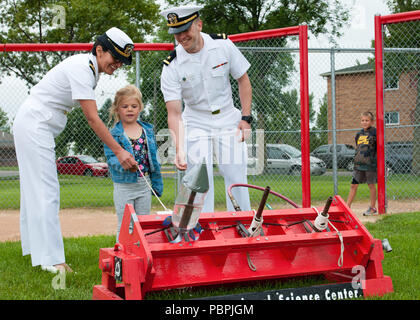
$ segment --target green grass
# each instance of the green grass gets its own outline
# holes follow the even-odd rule
[[[61,208],[94,207],[113,207],[113,185],[111,179],[107,178],[61,175],[59,179]],[[301,176],[294,176],[265,174],[257,176],[248,176],[248,183],[259,186],[269,186],[275,191],[289,198],[295,202],[301,205],[302,191]],[[420,179],[415,179],[409,175],[395,175],[388,181],[388,196],[399,195],[399,199],[412,198],[420,189]],[[0,209],[19,209],[19,179],[7,177],[0,180]],[[323,202],[330,196],[334,194],[332,176],[311,176],[311,199],[313,203]],[[164,179],[164,192],[161,200],[168,207],[173,207],[176,195],[176,179],[169,177]],[[224,179],[220,176],[214,176],[215,191],[215,207],[225,207],[226,202],[224,194]],[[348,196],[351,176],[338,176],[338,193],[344,200]],[[370,199],[367,185],[360,185],[355,201]],[[263,196],[261,191],[250,189],[250,196],[253,207],[257,206]],[[286,203],[282,200],[270,195],[268,202],[272,205]],[[161,206],[157,200],[153,198],[153,206]]]
[[[101,273],[98,267],[99,248],[110,247],[114,245],[114,236],[96,236],[92,237],[72,238],[64,239],[67,260],[75,271],[75,273],[66,275],[64,290],[55,290],[52,285],[55,275],[43,271],[38,267],[32,267],[29,256],[21,257],[20,242],[10,242],[0,243],[0,300],[48,300],[82,300],[91,299],[93,285],[101,283]],[[420,256],[420,212],[386,216],[375,223],[369,223],[365,225],[374,237],[379,239],[388,238],[393,249],[392,253],[385,253],[383,264],[384,274],[392,277],[394,292],[374,299],[387,300],[420,299],[420,270],[419,266]],[[291,280],[280,282],[276,281],[232,289],[220,288],[215,288],[205,291],[193,291],[188,289],[167,291],[162,293],[150,294],[148,299],[187,299],[199,295],[204,296],[230,294],[240,291],[259,291],[289,287],[308,286],[318,284],[321,279],[311,278],[296,280]]]
[[[367,223],[366,226],[371,234],[376,238],[381,239],[388,239],[393,250],[392,252],[384,254],[383,266],[384,274],[390,276],[393,282],[394,293],[385,296],[381,299],[396,299],[403,300],[411,299],[420,300],[420,212],[398,214],[386,216],[377,223]]]

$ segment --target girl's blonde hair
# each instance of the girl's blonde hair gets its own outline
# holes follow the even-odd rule
[[[144,106],[142,100],[142,95],[140,91],[136,86],[132,85],[127,85],[116,92],[113,103],[110,109],[109,114],[109,123],[113,122],[114,126],[120,119],[118,113],[118,108],[123,100],[131,97],[137,99],[139,104],[140,109],[140,113],[144,108]]]

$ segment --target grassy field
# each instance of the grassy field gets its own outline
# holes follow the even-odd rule
[[[61,208],[94,207],[113,207],[113,187],[111,179],[107,178],[61,175],[59,179],[61,192],[60,193]],[[270,174],[255,176],[248,176],[248,183],[259,186],[270,186],[275,191],[300,204],[302,196],[302,189],[300,177],[294,176]],[[7,177],[0,179],[0,209],[19,209],[19,179]],[[409,175],[394,175],[388,182],[388,194],[404,194],[408,198],[419,194],[420,186],[420,179],[414,179]],[[311,198],[314,203],[323,202],[334,193],[332,175],[323,175],[311,177]],[[176,196],[176,179],[169,177],[164,177],[164,192],[161,200],[168,207],[172,207]],[[215,188],[215,207],[225,206],[224,188],[224,179],[220,176],[214,176]],[[351,176],[338,176],[338,193],[343,199],[347,199]],[[367,185],[360,185],[355,201],[366,200],[370,197]],[[250,189],[251,202],[255,208],[263,196],[261,191]],[[274,207],[285,202],[271,195],[268,202]],[[159,206],[159,202],[153,198],[153,206]]]
[[[53,288],[54,275],[44,271],[37,267],[31,267],[30,257],[21,257],[20,242],[10,242],[0,243],[0,300],[86,300],[91,299],[93,285],[101,283],[101,273],[98,267],[99,248],[114,246],[114,236],[97,236],[93,237],[71,238],[63,239],[66,250],[66,258],[76,273],[66,275],[64,290],[57,290]],[[375,297],[369,299],[389,300],[420,299],[420,271],[419,264],[420,258],[419,241],[420,227],[420,213],[414,213],[398,214],[386,216],[374,224],[365,224],[373,236],[380,239],[387,238],[394,250],[390,253],[386,253],[383,263],[384,274],[392,277],[394,292],[381,297]],[[153,299],[186,299],[198,296],[207,296],[249,291],[259,291],[289,287],[296,287],[314,285],[319,283],[320,279],[306,278],[308,279],[266,283],[262,285],[241,287],[234,289],[217,289],[206,291],[193,291],[188,289],[168,291],[160,294],[151,294],[146,298]]]

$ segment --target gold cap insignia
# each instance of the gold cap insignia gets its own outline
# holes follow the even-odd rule
[[[178,23],[178,15],[175,13],[169,13],[167,16],[168,21],[170,25],[173,25]]]
[[[133,45],[127,45],[124,51],[124,53],[127,55],[125,56],[130,56],[133,50]]]

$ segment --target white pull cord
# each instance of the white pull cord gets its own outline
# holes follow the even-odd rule
[[[344,244],[342,235],[338,229],[330,222],[328,218],[328,214],[326,217],[320,214],[320,212],[315,207],[311,207],[318,213],[318,215],[314,222],[314,225],[317,229],[321,231],[325,229],[329,223],[335,231],[336,231],[341,243],[340,251],[340,256],[338,260],[338,266],[341,267],[343,266],[343,262]]]
[[[263,219],[262,215],[258,221],[255,217],[256,212],[257,211],[253,210],[254,214],[254,218],[253,219],[250,228],[249,226],[248,232],[250,232],[250,236],[248,237],[253,237],[258,236],[261,231],[261,230],[263,223]],[[247,252],[247,259],[249,267],[252,271],[256,271],[257,269],[255,265],[253,263],[250,257],[249,252]]]
[[[341,267],[343,266],[343,262],[344,244],[342,235],[339,231],[330,221],[328,221],[329,223],[334,229],[337,233],[341,243],[340,252],[341,250],[340,256],[338,260],[338,266]]]
[[[156,193],[151,186],[148,181],[143,174],[139,166],[137,166],[139,172],[146,182],[148,186],[151,190],[157,199],[163,207],[165,210],[166,211],[171,211],[167,209],[166,206],[165,206],[157,195]]]

